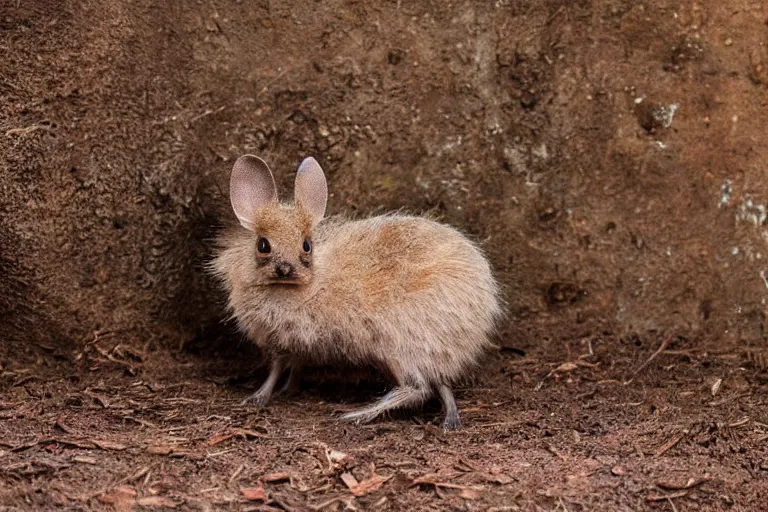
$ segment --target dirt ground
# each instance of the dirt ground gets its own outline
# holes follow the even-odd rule
[[[385,384],[369,376],[357,384],[321,368],[309,374],[299,395],[278,398],[263,411],[239,405],[265,375],[248,369],[249,348],[172,356],[165,351],[141,353],[117,344],[108,333],[99,333],[83,351],[15,354],[14,362],[3,361],[0,436],[0,499],[8,510],[90,510],[94,509],[259,510],[763,510],[768,499],[768,374],[755,363],[743,364],[727,350],[708,350],[682,338],[593,338],[527,353],[503,351],[490,359],[477,382],[457,393],[465,427],[455,434],[442,432],[440,406],[436,401],[420,412],[402,414],[362,427],[338,422],[334,417],[383,391]],[[666,339],[664,350],[644,366]]]
[[[767,337],[768,144],[768,7],[763,1],[497,0],[492,2],[284,1],[9,0],[0,3],[0,510],[179,510],[763,510],[768,500],[768,346]],[[329,211],[364,215],[397,208],[430,213],[464,230],[484,247],[503,288],[509,314],[499,326],[500,353],[492,354],[475,382],[457,392],[465,427],[458,433],[441,432],[439,404],[360,427],[337,423],[335,416],[383,392],[386,384],[370,376],[358,382],[319,368],[296,397],[281,397],[262,412],[238,404],[264,377],[259,354],[238,342],[222,311],[223,297],[203,270],[218,227],[231,220],[225,184],[235,157],[258,153],[275,169],[279,188],[288,190],[298,161],[314,154],[329,175]]]

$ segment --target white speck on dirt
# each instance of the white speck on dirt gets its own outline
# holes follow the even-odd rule
[[[532,154],[535,156],[544,160],[548,159],[549,155],[548,150],[545,143],[543,143],[537,147],[532,148]]]
[[[679,103],[674,103],[667,106],[662,105],[657,107],[653,112],[654,121],[655,120],[659,123],[665,128],[669,128],[673,121],[675,114],[679,108]]]
[[[768,289],[768,277],[766,277],[766,270],[764,269],[762,270],[761,270],[759,274],[763,282],[767,289]]]
[[[503,133],[504,129],[499,125],[498,121],[493,121],[490,125],[486,127],[486,133],[489,135],[498,135]]]
[[[442,147],[442,151],[438,152],[438,156],[443,151],[450,151],[461,145],[463,141],[462,135],[458,135],[454,137],[450,136]]]
[[[509,166],[516,172],[521,174],[527,172],[526,158],[519,148],[511,146],[506,146],[504,149],[504,157]]]
[[[718,208],[722,208],[730,206],[730,203],[732,195],[732,182],[729,180],[725,180],[727,181],[720,186],[721,194],[720,199],[718,203]]]
[[[736,221],[748,222],[757,226],[763,225],[768,217],[768,207],[764,204],[757,204],[750,197],[746,197],[742,202],[737,209],[736,216]]]
[[[731,254],[734,256],[736,256],[738,255],[740,251],[738,247],[733,247],[731,250]]]
[[[665,150],[667,147],[667,145],[661,141],[657,140],[656,139],[655,144],[660,150]]]

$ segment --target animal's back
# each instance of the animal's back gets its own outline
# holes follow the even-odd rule
[[[333,288],[337,296],[354,296],[359,307],[371,312],[386,311],[407,299],[426,297],[435,293],[472,292],[469,288],[490,294],[496,294],[496,286],[487,262],[478,249],[454,228],[423,218],[391,214],[355,221],[332,221],[318,227],[316,259],[319,280],[316,287]]]
[[[395,373],[421,373],[430,381],[456,380],[477,359],[489,343],[487,339],[499,310],[498,291],[487,262],[479,250],[455,229],[424,218],[398,215],[388,215],[356,221],[334,222],[319,226],[316,235],[316,278],[306,307],[314,310],[314,303],[323,302],[324,317],[313,316],[319,327],[335,331],[337,338],[329,341],[355,359],[372,358]],[[408,366],[422,366],[420,370]]]

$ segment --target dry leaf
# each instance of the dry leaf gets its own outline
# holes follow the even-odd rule
[[[174,447],[167,445],[150,445],[146,448],[147,453],[161,455],[169,455],[174,452]]]
[[[711,388],[711,393],[713,397],[717,395],[720,390],[723,380],[722,378],[718,378],[714,383]]]
[[[134,499],[137,494],[136,490],[128,486],[119,486],[111,492],[102,494],[97,497],[98,501],[104,504],[111,505],[117,512],[127,512],[132,510],[134,502]]]
[[[465,499],[470,500],[477,500],[481,498],[481,492],[478,490],[470,488],[466,488],[461,491],[460,496]]]
[[[246,500],[253,501],[259,501],[266,502],[268,499],[263,487],[241,487],[240,490],[241,493]]]
[[[578,364],[571,362],[565,362],[556,368],[555,371],[565,372],[574,370],[578,368]]]
[[[371,477],[361,482],[356,487],[350,487],[351,493],[355,496],[363,496],[377,490],[386,482],[392,478],[392,476],[386,476],[378,475],[374,473]]]
[[[328,458],[331,463],[335,463],[339,464],[344,462],[348,455],[342,452],[335,450],[331,450],[328,454]]]
[[[351,473],[345,472],[340,475],[341,479],[344,483],[350,490],[360,485],[359,483]]]
[[[108,450],[121,451],[127,448],[125,445],[118,443],[110,441],[96,440],[91,441],[99,448],[103,450]]]
[[[172,500],[166,497],[160,496],[150,496],[136,500],[136,504],[142,507],[152,508],[157,507],[172,508],[176,508],[177,504]]]
[[[502,473],[497,473],[499,474],[494,474],[482,475],[486,482],[495,483],[501,485],[505,485],[513,482],[513,479],[509,476]]]
[[[393,477],[391,476],[376,475],[375,470],[372,470],[372,476],[359,483],[351,473],[347,472],[341,474],[340,478],[349,489],[354,496],[363,496],[377,490],[387,481]]]
[[[260,478],[263,482],[272,483],[290,480],[290,474],[285,472],[279,472],[277,473],[273,473],[265,475]]]

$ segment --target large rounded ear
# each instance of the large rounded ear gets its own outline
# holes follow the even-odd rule
[[[234,212],[243,226],[252,231],[257,212],[269,203],[277,201],[277,193],[274,178],[267,164],[258,157],[251,155],[243,155],[235,162],[230,179],[230,198]]]
[[[294,193],[295,203],[307,212],[311,217],[313,226],[320,222],[324,216],[326,208],[328,191],[327,190],[327,183],[322,169],[317,161],[311,157],[307,157],[299,166],[295,181],[295,189]]]

